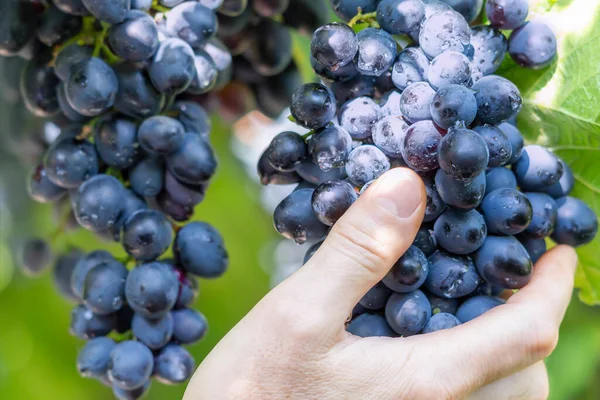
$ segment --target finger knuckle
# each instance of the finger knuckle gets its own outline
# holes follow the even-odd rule
[[[542,319],[540,322],[536,324],[535,335],[531,335],[531,338],[528,350],[531,355],[533,360],[540,360],[549,356],[556,348],[558,341],[558,327],[551,323]]]

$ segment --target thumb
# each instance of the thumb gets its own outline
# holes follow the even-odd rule
[[[348,314],[369,289],[382,279],[392,266],[410,247],[423,220],[426,204],[425,189],[421,178],[411,170],[404,168],[396,168],[385,173],[363,194],[334,226],[325,242],[295,278],[299,284],[305,282],[317,298],[317,305],[327,310],[330,315],[345,319]]]

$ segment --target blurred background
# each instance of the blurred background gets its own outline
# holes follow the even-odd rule
[[[119,245],[103,242],[83,229],[61,233],[57,229],[62,217],[52,205],[35,204],[26,196],[25,177],[40,151],[40,142],[51,141],[57,127],[32,119],[21,106],[15,105],[11,98],[18,95],[17,78],[10,66],[2,64],[0,68],[0,145],[0,399],[39,400],[112,399],[112,391],[96,381],[80,378],[75,367],[76,354],[84,343],[68,334],[71,305],[56,293],[50,273],[34,280],[23,276],[14,255],[23,241],[32,236],[51,238],[54,251],[58,253],[69,247],[77,247],[85,251],[105,248],[119,257],[125,255]],[[209,332],[204,340],[188,348],[199,364],[215,345],[257,302],[272,286],[299,267],[308,244],[300,247],[279,238],[272,226],[271,210],[290,189],[273,187],[264,188],[259,185],[254,170],[256,159],[274,135],[292,126],[284,116],[281,120],[273,121],[257,113],[252,113],[234,125],[215,116],[211,138],[219,156],[220,166],[205,201],[196,208],[194,219],[212,223],[224,236],[230,257],[230,270],[222,277],[213,281],[201,280],[200,296],[194,307],[209,319]],[[598,399],[600,391],[600,309],[583,305],[575,296],[562,326],[558,348],[547,361],[553,400]],[[185,385],[167,386],[154,382],[147,399],[177,399],[182,397]],[[306,78],[309,64],[306,58],[300,65]],[[306,38],[298,51],[306,57]]]

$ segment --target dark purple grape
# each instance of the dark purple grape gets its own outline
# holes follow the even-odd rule
[[[279,134],[272,140],[266,152],[270,164],[276,169],[283,172],[288,172],[294,170],[296,166],[306,158],[308,154],[307,146],[302,136],[297,133],[288,131]]]
[[[382,111],[378,104],[368,97],[359,97],[347,102],[339,111],[339,123],[350,135],[354,139],[365,139],[371,136],[373,127],[382,117]]]
[[[223,239],[217,230],[208,223],[200,222],[192,222],[179,230],[176,236],[174,246],[174,252],[179,266],[189,273],[202,278],[216,278],[224,274],[228,268],[229,260],[228,254],[225,248]]]
[[[437,313],[439,314],[433,315],[421,333],[425,334],[447,329],[450,329],[461,324],[461,322],[454,315],[445,313]]]
[[[449,130],[448,134],[444,136],[440,143],[438,153],[438,158],[441,169],[454,178],[466,182],[470,181],[484,172],[488,166],[489,160],[489,150],[486,142],[480,135],[473,131],[462,127],[457,127]]]
[[[429,270],[429,264],[425,255],[417,246],[411,246],[406,252],[394,265],[382,280],[383,284],[396,293],[408,293],[418,289],[423,285],[427,277]]]
[[[370,13],[375,11],[377,7],[378,0],[330,0],[331,7],[337,16],[346,22],[350,21],[353,17],[357,15],[359,8],[364,13]]]
[[[123,305],[125,300],[124,295],[124,290],[125,282],[128,272],[124,265],[115,260],[101,264],[90,270],[85,279],[83,293],[83,302],[89,309],[97,315],[109,315],[119,310]]]
[[[402,93],[400,100],[400,108],[402,115],[408,122],[413,123],[432,119],[430,107],[436,93],[427,82],[416,82],[407,87]]]
[[[347,176],[346,171],[344,167],[334,168],[328,171],[324,171],[315,163],[311,160],[306,160],[297,167],[296,171],[299,176],[307,182],[314,185],[318,185],[324,182],[331,180],[342,180]]]
[[[85,140],[81,141],[74,138],[66,137],[67,138],[57,140],[46,153],[44,160],[44,167],[47,175],[51,182],[63,188],[75,188],[91,177],[97,174],[99,169],[98,158],[94,145]]]
[[[531,222],[533,214],[532,205],[525,195],[518,191],[513,189],[499,189],[486,196],[481,206],[481,209],[490,233],[492,234],[511,235],[515,235],[524,231]]]
[[[310,189],[302,189],[292,193],[281,202],[277,207],[274,213],[274,221],[277,231],[285,237],[296,241],[297,243],[302,244],[308,240],[323,238],[327,233],[327,226],[321,223],[314,213],[312,206],[312,197],[314,190]]]
[[[345,168],[348,177],[352,183],[360,187],[377,178],[390,169],[390,163],[386,155],[374,145],[364,145],[356,148],[351,152],[346,163]]]
[[[0,3],[0,25],[2,28],[0,31],[0,55],[5,56],[11,56],[15,55],[27,45],[27,44],[34,36],[37,24],[37,18],[35,18],[35,6],[32,2],[17,0],[5,0]]]
[[[118,344],[111,353],[111,357],[108,370],[108,376],[113,385],[121,389],[128,390],[133,390],[144,386],[151,376],[154,368],[154,359],[151,350],[140,342],[129,340]]]
[[[495,286],[502,287],[506,289],[519,289],[523,287],[530,281],[533,267],[531,259],[527,251],[516,238],[509,236],[488,236],[482,247],[474,254],[474,261],[480,274],[486,281]]]
[[[434,89],[438,89],[444,86],[453,84],[470,87],[472,85],[471,70],[471,61],[462,53],[454,51],[446,51],[433,59],[429,67],[427,78],[430,84]]]
[[[473,64],[483,75],[489,75],[494,73],[500,66],[508,49],[508,41],[502,32],[489,26],[483,25],[471,28],[471,37],[470,42],[474,49]]]
[[[284,71],[292,61],[292,39],[290,31],[288,27],[271,19],[261,19],[259,24],[255,27],[256,37],[250,44],[249,48],[244,53],[245,56],[260,74],[266,76],[274,76]]]
[[[328,81],[333,82],[340,82],[347,81],[358,76],[359,73],[356,68],[352,62],[344,66],[340,67],[335,71],[331,71],[324,66],[320,63],[311,55],[311,65],[315,73],[321,78]]]
[[[318,129],[323,127],[335,118],[337,108],[335,98],[332,92],[325,85],[314,83],[310,83],[302,86],[295,92],[292,98],[291,109],[291,113],[298,124],[308,129]]]
[[[523,67],[534,69],[541,69],[553,63],[556,58],[557,52],[557,43],[554,34],[548,26],[540,22],[534,21],[530,21],[521,26],[513,31],[508,42],[508,51],[514,61]]]
[[[522,135],[518,129],[506,121],[498,126],[499,130],[500,128],[511,143],[511,157],[508,162],[509,165],[515,164],[521,157],[523,150],[524,144],[524,140]]]
[[[505,78],[494,75],[490,75],[478,80],[473,86],[477,103],[477,123],[482,124],[498,125],[509,120],[513,117],[517,115],[521,108],[522,100],[519,90],[514,84]]]
[[[149,79],[144,70],[135,65],[123,63],[114,67],[118,83],[118,90],[114,104],[115,109],[124,114],[131,117],[141,119],[150,117],[158,113],[163,107],[165,102],[165,98],[162,94],[158,92]]]
[[[217,161],[212,148],[207,140],[194,133],[186,133],[181,147],[176,151],[167,156],[166,162],[168,170],[180,181],[188,184],[197,185],[204,183],[214,175],[217,167]]]
[[[431,306],[426,296],[421,291],[417,290],[412,292],[403,294],[396,293],[391,296],[386,306],[385,311],[386,319],[392,329],[397,333],[405,337],[416,335],[425,327],[431,316]]]
[[[107,379],[107,372],[110,360],[110,356],[117,344],[111,339],[107,337],[99,337],[93,339],[86,343],[84,347],[79,352],[77,358],[77,370],[81,376],[86,378]]]
[[[151,154],[157,154],[168,155],[178,150],[183,143],[185,134],[185,128],[179,121],[173,118],[165,116],[157,115],[144,120],[138,129],[137,133],[140,146],[147,152]]]
[[[49,117],[55,115],[60,111],[59,104],[57,97],[57,88],[60,81],[55,74],[53,68],[47,65],[48,61],[48,55],[44,53],[38,55],[27,63],[21,73],[20,82],[20,92],[24,103],[28,110],[36,116],[41,117]]]
[[[30,197],[36,201],[42,203],[49,203],[58,201],[66,195],[67,191],[63,188],[54,184],[49,178],[45,169],[42,164],[35,167],[30,176],[28,182],[28,192]]]
[[[487,144],[489,152],[489,160],[488,167],[491,168],[505,166],[512,157],[512,143],[504,133],[504,132],[495,126],[487,125],[483,126],[478,126],[473,128],[473,131],[477,132],[484,139]]]
[[[410,126],[406,132],[403,145],[401,149],[404,161],[413,169],[417,171],[431,171],[439,168],[438,157],[438,150],[442,137],[439,132],[431,121],[420,121]]]
[[[470,23],[477,19],[483,8],[484,0],[440,0],[442,1],[450,6],[464,17],[466,21]]]
[[[496,168],[491,168],[486,171],[486,196],[492,192],[498,189],[504,189],[504,188],[516,190],[517,188],[517,182],[515,177],[511,170],[503,167]]]
[[[460,298],[471,294],[476,290],[480,282],[480,278],[477,272],[475,265],[470,257],[455,255],[439,250],[428,258],[429,266],[429,273],[425,282],[425,286],[427,290],[437,296],[444,298]]]
[[[379,76],[383,74],[391,68],[397,56],[397,44],[394,38],[384,30],[372,28],[366,28],[358,33],[356,36],[358,43],[358,51],[354,60],[355,67],[362,75],[371,76]],[[407,0],[410,1],[420,1],[418,0]]]
[[[362,96],[373,97],[375,93],[374,81],[372,77],[364,76],[359,74],[353,78],[345,81],[334,82],[331,86],[331,90],[335,97],[338,106],[341,106],[351,100]]]
[[[126,280],[125,293],[127,301],[131,308],[137,313],[147,318],[156,319],[164,317],[174,306],[177,300],[179,288],[179,282],[174,270],[171,265],[161,262],[154,262],[140,265],[131,270]]]
[[[518,239],[527,251],[534,264],[540,259],[542,255],[546,253],[547,249],[546,239],[533,239],[526,237],[522,235],[518,235]]]
[[[402,159],[402,149],[404,145],[404,140],[406,136],[409,126],[401,117],[395,116],[388,116],[381,119],[375,124],[371,130],[373,143],[388,156],[394,158]]]
[[[528,191],[542,191],[546,190],[551,186],[559,182],[564,172],[563,165],[558,157],[542,146],[530,145],[524,148],[522,155],[513,168],[517,180],[521,189]]]
[[[314,32],[311,42],[311,56],[317,61],[331,71],[335,72],[340,68],[351,63],[358,51],[358,41],[355,33],[348,25],[335,22],[322,26]]]
[[[354,318],[348,325],[346,329],[349,333],[359,337],[394,337],[398,336],[391,328],[384,317],[383,317],[378,314],[374,314],[365,312]]]
[[[132,190],[141,197],[155,197],[163,190],[165,170],[164,161],[158,158],[150,157],[146,157],[141,160],[129,170],[129,180]]]
[[[378,282],[375,286],[368,291],[358,303],[368,310],[376,311],[384,309],[387,302],[392,293],[390,289],[381,282]]]
[[[559,161],[563,167],[563,174],[559,181],[553,185],[545,189],[545,192],[554,198],[559,198],[564,197],[569,195],[573,189],[575,184],[575,178],[572,169],[563,161],[559,159]]]
[[[461,180],[457,180],[453,178],[440,169],[437,172],[435,178],[435,184],[438,192],[443,201],[450,206],[466,210],[474,209],[483,201],[486,188],[486,178],[484,173],[477,175],[469,182],[465,182]]]
[[[492,26],[499,29],[508,30],[516,29],[523,25],[525,22],[529,12],[529,4],[528,0],[488,0],[488,1],[485,7],[487,16]]]
[[[477,102],[471,90],[464,86],[454,84],[450,84],[440,88],[433,98],[430,103],[430,114],[434,122],[441,128],[446,129],[453,127],[458,122],[463,123],[468,126],[472,123],[476,116],[477,112]]]
[[[445,313],[454,315],[458,308],[459,304],[459,300],[455,299],[450,299],[436,296],[430,293],[426,292],[427,297],[430,302],[432,310],[432,314],[435,315],[441,313]]]
[[[153,56],[159,45],[158,32],[157,26],[153,18],[145,12],[136,10],[132,10],[127,13],[123,21],[111,27],[108,36],[110,44],[116,55],[127,61],[134,62],[139,62],[147,60]]]
[[[147,70],[152,83],[159,92],[171,95],[180,93],[186,90],[192,82],[196,74],[194,55],[192,48],[183,40],[176,38],[170,38],[162,41],[150,62]]]
[[[166,29],[170,36],[182,39],[194,48],[199,47],[205,43],[216,34],[218,24],[216,16],[212,10],[197,2],[185,2],[174,7],[165,14],[166,18]]]
[[[66,87],[66,94],[69,104],[78,112],[83,115],[91,117],[97,116],[105,112],[114,105],[118,89],[118,81],[115,73],[111,67],[99,58],[95,57],[83,60],[71,67],[71,74],[69,78],[65,83]]]
[[[423,3],[419,0],[381,0],[377,7],[377,21],[381,27],[383,29],[391,34],[407,34],[419,29],[420,25],[425,18],[425,8]]]
[[[82,304],[77,306],[72,310],[71,317],[71,321],[69,330],[72,335],[84,340],[89,340],[101,336],[105,336],[112,330],[115,323],[115,315],[113,314],[102,316],[96,315],[84,305]]]
[[[533,213],[532,220],[522,235],[535,239],[543,239],[549,236],[554,231],[557,220],[557,205],[554,199],[548,195],[543,193],[531,193],[525,193],[525,195],[531,203]]]
[[[456,313],[456,317],[463,323],[466,323],[478,317],[496,307],[504,304],[503,300],[495,297],[485,296],[475,296],[465,301],[459,308]]]
[[[345,181],[328,181],[319,185],[314,191],[312,195],[312,209],[319,220],[325,225],[332,226],[336,223],[357,199],[358,195],[356,191],[352,185]]]
[[[94,138],[94,142],[97,150],[103,162],[109,166],[121,169],[125,169],[130,167],[138,161],[141,155],[138,142],[137,126],[135,122],[127,118],[119,117],[115,116],[98,121],[95,127]]]
[[[107,175],[100,174],[93,177],[84,182],[79,188],[77,198],[74,209],[77,220],[81,226],[93,231],[103,231],[111,228],[116,224],[123,210],[123,204],[124,188],[122,183],[114,177]]]
[[[80,30],[82,26],[82,19],[65,13],[52,4],[50,6],[41,17],[41,24],[37,27],[36,36],[40,42],[49,47],[56,45],[77,34]]]
[[[402,91],[414,83],[419,82],[423,82],[428,80],[429,65],[430,63],[427,57],[423,52],[420,47],[407,47],[399,53],[392,70],[392,79],[395,86]]]
[[[556,228],[551,238],[557,243],[564,244],[576,247],[590,243],[596,236],[598,229],[598,220],[593,210],[581,200],[571,197],[563,197],[556,200],[558,211],[558,215]]]
[[[268,158],[268,152],[264,151],[260,158],[257,166],[257,170],[260,180],[263,185],[275,184],[276,185],[285,185],[299,182],[303,179],[295,171],[287,172],[282,172],[273,168]],[[315,167],[320,170],[318,166],[315,163]]]
[[[166,217],[158,211],[152,210],[142,210],[132,215],[125,223],[123,230],[122,244],[127,253],[140,261],[151,261],[156,259],[164,253],[169,247],[172,241],[172,228]]]
[[[156,379],[162,383],[167,384],[180,384],[190,379],[195,370],[194,358],[185,348],[176,344],[169,344],[161,350],[161,351],[155,359],[155,367],[154,371]]]
[[[449,209],[440,216],[435,223],[434,228],[434,235],[438,244],[447,251],[453,254],[462,255],[470,254],[480,248],[486,238],[488,230],[483,216],[477,211],[473,210],[466,212],[453,209]]]
[[[419,43],[424,53],[431,59],[446,51],[455,51],[466,54],[473,49],[470,43],[470,29],[467,22],[462,15],[452,10],[447,10],[436,13],[426,19],[422,24],[419,35]]]
[[[348,156],[352,150],[352,138],[348,132],[342,127],[332,125],[327,127],[322,130],[317,132],[310,137],[308,144],[308,151],[314,162],[318,164],[319,168],[324,171],[330,171],[331,169],[343,166]]]
[[[89,11],[92,15],[101,21],[111,24],[116,24],[122,22],[125,18],[130,8],[131,0],[114,0],[109,2],[94,0],[81,0],[83,4]]]

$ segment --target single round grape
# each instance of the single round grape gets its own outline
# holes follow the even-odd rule
[[[413,169],[417,171],[431,171],[439,168],[438,155],[438,149],[442,140],[442,136],[431,121],[420,121],[408,127],[401,150],[404,161]]]
[[[139,62],[147,60],[151,57],[158,48],[159,44],[158,35],[158,28],[153,18],[145,12],[136,10],[130,10],[126,15],[124,20],[110,28],[108,37],[110,44],[116,55],[130,62]]]
[[[453,84],[465,86],[472,86],[471,71],[471,62],[464,54],[454,51],[446,51],[435,57],[431,62],[428,72],[428,81],[435,90],[444,86]]]
[[[525,193],[525,195],[530,202],[532,207],[533,213],[531,222],[525,230],[523,234],[533,239],[543,239],[549,236],[554,231],[557,220],[557,205],[554,199],[548,195],[543,193],[531,193]]]
[[[92,0],[82,0],[83,4],[89,11],[92,15],[101,21],[111,24],[116,24],[122,22],[125,18],[130,8],[131,0],[116,0],[108,2]]]
[[[53,281],[57,289],[62,296],[69,301],[74,302],[79,302],[79,298],[75,294],[71,285],[71,279],[74,270],[77,264],[83,257],[83,253],[79,249],[74,249],[66,253],[59,255],[54,264],[52,271],[52,275]]]
[[[409,126],[401,117],[395,116],[388,116],[379,120],[372,128],[372,139],[374,144],[388,156],[394,158],[402,158],[402,149],[404,145],[404,142]]]
[[[344,167],[334,168],[328,171],[324,171],[315,163],[310,159],[306,160],[299,165],[296,170],[297,174],[305,181],[310,183],[314,185],[318,185],[324,182],[331,180],[339,180],[343,179],[347,176],[346,171]]]
[[[425,282],[425,286],[427,290],[437,296],[444,298],[460,298],[471,294],[476,290],[480,282],[480,278],[477,272],[475,265],[470,257],[455,255],[439,250],[427,259],[430,265],[428,277]]]
[[[64,82],[60,82],[56,89],[56,96],[59,106],[60,110],[65,117],[71,121],[75,122],[79,122],[83,123],[88,121],[89,117],[84,116],[75,110],[69,103],[66,96],[66,87]]]
[[[179,384],[184,382],[191,378],[192,374],[194,373],[195,365],[192,355],[184,348],[176,344],[169,344],[161,350],[155,360],[155,376],[158,381],[167,384]]]
[[[435,14],[426,19],[422,24],[419,35],[419,44],[424,53],[431,59],[446,51],[455,51],[466,54],[473,49],[470,43],[470,29],[467,22],[462,15],[452,10],[447,10]]]
[[[74,138],[67,137],[63,139],[57,139],[46,153],[44,160],[44,168],[49,179],[55,184],[64,188],[75,188],[91,177],[97,174],[99,169],[97,153],[93,145],[86,140],[80,141]]]
[[[450,206],[466,210],[474,209],[483,201],[486,188],[486,181],[485,172],[476,176],[469,182],[455,179],[441,169],[436,172],[435,181],[436,187],[439,194],[443,201]]]
[[[162,154],[166,155],[175,152],[183,143],[185,132],[184,126],[177,120],[168,116],[156,115],[144,120],[139,127],[137,133],[140,146],[147,152],[151,154]]]
[[[75,206],[75,214],[80,225],[92,231],[103,231],[109,229],[116,224],[119,217],[123,211],[123,202],[124,188],[121,182],[114,177],[107,175],[100,174],[93,177],[85,182],[79,187],[77,199]]]
[[[48,268],[52,260],[52,251],[49,243],[45,240],[36,238],[27,241],[23,247],[22,251],[21,268],[28,276],[38,276]]]
[[[308,144],[308,152],[311,156],[313,161],[318,164],[319,168],[325,171],[329,171],[333,168],[343,166],[348,156],[352,150],[352,138],[346,129],[341,127],[332,125],[327,127],[322,130],[317,132],[310,137]]]
[[[49,61],[46,53],[43,53],[30,60],[25,66],[21,72],[20,81],[20,90],[21,96],[26,107],[33,115],[40,117],[49,117],[57,114],[60,110],[57,95],[57,88],[60,82],[53,70],[53,68],[47,65]]]
[[[397,44],[394,38],[390,34],[383,30],[374,28],[366,28],[358,33],[356,36],[358,43],[358,51],[354,60],[355,67],[362,75],[371,76],[380,76],[391,68],[397,56]],[[405,0],[408,1],[415,1],[413,0]]]
[[[175,307],[177,309],[191,307],[194,303],[198,297],[199,293],[199,287],[198,280],[192,276],[188,275],[183,278],[183,280],[180,279],[180,286],[178,298]]]
[[[494,126],[488,125],[478,126],[473,128],[473,131],[477,132],[484,139],[487,144],[489,152],[489,160],[488,167],[492,168],[506,165],[512,156],[512,144],[502,130]]]
[[[427,297],[430,302],[432,310],[432,316],[440,313],[444,313],[454,315],[458,309],[459,303],[459,299],[452,299],[440,297],[434,295],[426,292]]]
[[[170,245],[172,240],[172,227],[164,215],[157,211],[153,210],[143,210],[134,214],[124,223],[122,243],[128,254],[140,261],[150,261],[154,260],[164,253]]]
[[[311,54],[314,59],[331,71],[336,71],[340,68],[352,62],[358,50],[358,41],[355,33],[348,25],[335,22],[322,26],[313,33],[311,44]]]
[[[323,127],[335,118],[337,108],[335,98],[332,92],[326,86],[316,83],[310,83],[302,86],[294,93],[291,106],[291,113],[298,124],[308,129],[318,129]]]
[[[440,0],[442,1],[450,6],[464,17],[466,21],[470,23],[477,19],[481,12],[483,7],[484,0]]]
[[[333,226],[338,219],[343,215],[358,198],[358,194],[352,185],[345,181],[330,181],[320,184],[314,191],[312,197],[312,207],[315,214],[320,221],[326,225]]]
[[[367,309],[375,311],[384,309],[387,302],[392,293],[390,289],[381,282],[379,282],[369,290],[363,297],[358,303]]]
[[[474,261],[481,276],[490,284],[508,289],[519,289],[525,286],[530,281],[533,267],[531,259],[527,251],[515,237],[511,236],[488,236],[482,247],[474,254]]]
[[[538,262],[542,255],[546,253],[547,249],[546,239],[533,239],[519,234],[518,239],[527,251],[531,259],[534,264]]]
[[[484,172],[488,166],[489,160],[489,154],[488,147],[484,139],[474,131],[459,127],[448,130],[448,134],[444,136],[440,143],[438,153],[439,166],[448,174],[454,178],[466,182],[470,181]]]
[[[486,171],[486,189],[485,196],[498,189],[502,189],[506,188],[516,190],[517,188],[517,182],[515,177],[511,170],[502,167],[490,168]]]
[[[396,293],[408,293],[420,288],[425,281],[429,272],[429,264],[425,255],[420,249],[415,246],[411,246],[406,252],[394,265],[382,280],[383,284]]]
[[[158,158],[146,157],[129,169],[129,180],[132,190],[141,197],[155,197],[164,189],[164,182],[165,170],[164,161]]]
[[[354,184],[360,187],[369,182],[377,178],[390,169],[390,162],[383,152],[373,145],[364,145],[358,147],[351,152],[346,163],[345,169],[349,179]]]
[[[131,9],[134,10],[138,10],[147,11],[151,8],[153,0],[131,0]]]
[[[482,212],[487,224],[490,234],[515,235],[524,231],[531,222],[533,214],[532,206],[530,202],[524,194],[514,189],[499,189],[486,196],[481,206]]]
[[[170,312],[160,319],[148,319],[138,314],[133,315],[131,330],[136,339],[153,350],[159,350],[169,343],[172,337],[174,328],[174,321]]]
[[[353,139],[365,139],[371,136],[374,125],[383,117],[381,109],[378,104],[368,97],[358,97],[348,102],[340,109],[339,116],[339,122],[342,127],[347,130],[350,135]]]
[[[467,300],[461,305],[456,313],[456,316],[462,323],[466,323],[478,317],[492,309],[505,303],[503,300],[495,297],[485,296],[476,296]]]
[[[430,63],[427,57],[423,52],[420,47],[407,47],[400,52],[392,68],[392,79],[395,86],[400,90],[404,90],[405,89],[414,83],[427,81],[429,71]]]
[[[208,323],[204,315],[197,311],[192,309],[185,308],[178,310],[173,310],[171,313],[174,323],[173,339],[177,342],[183,344],[191,344],[197,342],[205,336],[208,328]]]
[[[111,359],[109,363],[108,374],[111,382],[116,386],[122,389],[131,390],[141,387],[149,380],[152,374],[154,365],[153,355],[150,349],[139,342],[129,340],[117,344],[111,355]]]
[[[281,172],[272,167],[268,159],[268,151],[264,151],[260,158],[257,167],[257,171],[260,178],[260,182],[264,185],[274,184],[275,185],[285,185],[299,182],[303,179],[295,171],[287,172]],[[316,168],[320,170],[319,168],[315,163]]]
[[[565,163],[559,159],[559,161],[563,167],[563,175],[558,182],[544,189],[544,191],[554,198],[558,198],[568,196],[574,188],[575,182],[575,178],[572,169]]]
[[[542,146],[530,145],[524,148],[523,153],[521,157],[514,166],[513,170],[520,186],[523,190],[532,191],[542,191],[559,182],[564,172],[563,166],[558,157]]]
[[[523,25],[525,22],[529,12],[529,4],[528,0],[489,0],[485,5],[486,14],[492,26],[499,29],[510,30],[516,29]]]
[[[179,289],[179,281],[172,267],[168,264],[161,262],[154,262],[140,265],[131,270],[127,278],[125,288],[125,293],[128,304],[136,313],[147,318],[154,319],[162,318],[172,309],[177,300]]]
[[[489,75],[494,73],[500,66],[508,49],[508,41],[501,31],[489,26],[484,25],[471,28],[471,37],[470,42],[474,49],[473,64],[480,70],[483,75]]]
[[[72,310],[70,326],[69,330],[72,335],[84,340],[89,340],[101,336],[105,336],[112,330],[115,323],[115,315],[113,314],[102,316],[96,315],[84,305],[82,304],[77,306]]]
[[[374,79],[368,76],[364,76],[359,74],[359,75],[346,81],[334,82],[331,86],[331,90],[335,97],[338,106],[341,106],[351,100],[362,96],[373,97],[375,93]]]
[[[288,131],[279,134],[272,140],[267,151],[269,161],[274,168],[284,172],[291,171],[308,155],[307,146],[302,136],[297,133]]]
[[[415,123],[420,121],[431,120],[432,116],[430,107],[436,93],[427,82],[416,82],[407,87],[402,93],[400,100],[400,109],[404,118],[411,123]]]
[[[83,300],[83,296],[85,280],[89,272],[96,267],[110,262],[114,259],[109,252],[98,250],[99,251],[94,251],[84,256],[78,261],[73,270],[70,281],[72,292],[78,299]]]
[[[99,115],[105,112],[114,105],[118,88],[118,81],[115,73],[111,67],[99,58],[95,57],[78,62],[71,69],[71,74],[66,84],[66,94],[69,104],[80,114],[91,117]]]
[[[473,88],[477,102],[477,115],[476,119],[479,124],[484,124],[497,125],[509,120],[518,114],[521,108],[522,100],[519,90],[514,84],[505,78],[494,75],[489,75],[481,79],[474,84]]]
[[[128,116],[139,119],[144,119],[159,113],[164,106],[165,102],[165,97],[155,89],[144,70],[135,65],[123,63],[114,67],[118,83],[118,89],[114,105],[115,109]]]
[[[173,249],[177,260],[182,269],[196,276],[204,278],[215,278],[224,274],[228,268],[229,260],[222,236],[216,229],[207,223],[201,222],[193,222],[188,224],[179,230],[176,236]]]
[[[425,327],[431,316],[431,306],[425,294],[418,290],[412,292],[403,294],[396,293],[391,296],[386,306],[385,311],[386,319],[392,329],[397,333],[405,337],[416,335]]]
[[[447,129],[453,127],[457,122],[461,122],[469,126],[476,116],[477,112],[477,102],[471,90],[464,86],[453,84],[450,85],[442,86],[435,95],[430,103],[430,114],[434,122],[443,129]]]
[[[219,71],[218,71],[217,67],[209,54],[203,50],[197,49],[194,56],[195,74],[193,79],[186,91],[191,94],[200,95],[208,92],[214,88],[217,83]]]
[[[166,15],[166,29],[170,36],[179,38],[183,40],[193,47],[198,47],[202,45],[216,34],[218,22],[216,16],[212,10],[197,2],[184,2],[171,9]]]
[[[91,378],[103,379],[107,378],[106,374],[108,369],[112,351],[116,348],[116,343],[111,339],[107,337],[98,337],[87,342],[83,348],[79,352],[77,358],[77,370],[82,377]]]
[[[524,145],[524,140],[522,135],[518,129],[514,126],[509,123],[505,122],[498,126],[509,140],[511,144],[511,157],[507,164],[511,165],[516,163],[521,157],[523,151]]]
[[[557,43],[553,31],[546,25],[537,21],[530,21],[521,26],[513,31],[508,42],[508,51],[514,61],[521,66],[532,69],[541,69],[553,63],[556,58],[557,52]]]
[[[425,211],[424,222],[430,222],[434,221],[445,211],[447,207],[438,192],[436,186],[434,179],[431,177],[422,177],[425,186],[427,198]]]
[[[123,210],[119,218],[111,230],[114,235],[116,241],[120,241],[121,235],[121,230],[127,220],[134,214],[138,211],[147,209],[148,207],[145,201],[139,197],[130,189],[124,190],[122,201],[123,205]]]
[[[378,0],[330,0],[331,7],[337,16],[346,22],[350,21],[353,17],[357,15],[359,9],[364,13],[370,13],[375,11],[377,7]]]
[[[434,227],[434,233],[437,243],[448,252],[459,255],[466,255],[472,253],[481,247],[487,235],[487,227],[483,216],[478,212],[474,210],[464,212],[453,209],[448,209],[436,221]]]
[[[71,74],[71,67],[83,60],[91,58],[93,53],[93,46],[81,46],[77,43],[72,43],[62,48],[56,57],[54,64],[54,71],[57,77],[63,81],[67,81]]]
[[[99,120],[95,127],[94,138],[94,142],[98,153],[103,162],[109,166],[121,169],[127,169],[136,163],[140,158],[141,154],[138,142],[137,126],[135,121],[121,117]]]
[[[89,271],[85,279],[83,291],[83,300],[85,305],[97,315],[106,315],[111,314],[119,310],[123,305],[125,300],[124,295],[125,282],[128,272],[124,265],[114,259],[96,266]]]
[[[41,203],[51,203],[59,200],[66,195],[67,191],[63,188],[53,183],[49,178],[45,169],[42,164],[38,164],[34,169],[30,175],[28,181],[28,192],[30,197],[34,200]]]
[[[556,200],[558,211],[557,223],[552,238],[556,243],[565,244],[576,247],[590,243],[596,236],[598,229],[598,220],[593,210],[581,200],[571,197],[563,197]]]
[[[425,18],[425,8],[423,3],[419,0],[381,0],[377,7],[377,21],[381,27],[383,29],[391,34],[407,34],[418,29],[420,25]]]
[[[189,44],[182,40],[177,38],[169,38],[162,41],[149,63],[147,70],[152,83],[159,92],[171,95],[177,94],[186,90],[192,82],[196,74],[194,53]],[[194,4],[188,2],[187,4]]]
[[[213,150],[209,142],[197,134],[193,133],[186,133],[184,137],[183,142],[179,149],[167,156],[166,160],[168,169],[180,182],[197,185],[207,181],[215,174],[218,163]]]
[[[274,223],[277,230],[280,234],[287,238],[292,239],[298,244],[302,244],[309,240],[323,238],[327,233],[327,226],[320,222],[316,215],[314,214],[311,202],[314,189],[301,189],[292,193],[281,202],[274,211]]]
[[[363,337],[396,337],[397,335],[388,324],[385,318],[378,314],[363,313],[352,320],[345,330],[356,336]]]
[[[424,334],[452,328],[461,324],[461,322],[454,315],[446,313],[439,313],[434,315],[433,315],[429,321],[426,325],[422,332]]]
[[[151,385],[151,381],[147,381],[144,385],[138,388],[132,390],[128,390],[122,389],[115,385],[112,386],[112,390],[115,397],[119,400],[137,400],[142,398],[149,390]],[[137,1],[133,0],[131,1]]]

